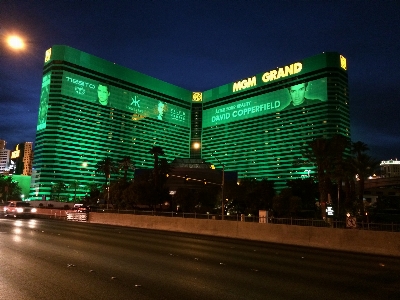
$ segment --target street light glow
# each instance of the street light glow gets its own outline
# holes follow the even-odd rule
[[[24,41],[19,37],[14,35],[15,36],[12,36],[8,37],[7,41],[9,46],[12,48],[17,50],[24,49],[25,45]]]

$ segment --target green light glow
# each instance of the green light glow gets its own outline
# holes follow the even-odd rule
[[[46,121],[48,108],[49,92],[49,88],[51,76],[52,75],[48,74],[44,76],[43,75],[42,83],[41,96],[40,101],[38,118],[37,129],[38,131],[44,129],[46,126]]]
[[[203,112],[203,128],[227,123],[261,116],[266,114],[270,114],[293,108],[291,95],[287,88],[285,88],[268,93],[248,98],[244,100],[237,101],[210,109],[205,109]],[[300,99],[298,105],[311,105],[320,103],[327,100],[327,78],[321,78],[323,79],[314,80],[307,83],[307,90],[305,87],[302,99]]]
[[[85,195],[85,186],[94,183],[101,185],[104,181],[103,177],[95,173],[95,164],[109,155],[116,162],[129,155],[137,168],[152,168],[153,159],[149,151],[155,144],[163,149],[167,160],[192,157],[201,158],[217,166],[224,165],[226,171],[237,171],[239,178],[267,178],[276,182],[275,187],[279,190],[284,188],[287,180],[314,176],[316,168],[303,158],[302,154],[307,143],[316,137],[328,137],[338,133],[350,138],[350,129],[347,84],[347,73],[338,53],[324,53],[272,71],[264,72],[235,83],[230,83],[195,95],[191,92],[66,46],[54,46],[47,56],[44,71],[34,156],[34,171],[30,195],[31,199],[50,199],[53,184],[62,181],[69,186],[78,181],[77,197]],[[67,190],[61,197],[71,200],[75,191]],[[261,79],[269,74],[268,81]],[[117,180],[116,175],[112,175],[111,180]],[[128,176],[134,176],[131,170]]]
[[[132,92],[128,90],[115,87],[112,85],[97,81],[65,71],[63,73],[62,95],[68,96],[83,100],[95,104],[99,104],[106,105],[130,113],[141,116],[141,118],[152,118],[184,126],[189,126],[190,116],[190,109],[185,109],[176,105],[145,96],[141,94]],[[99,89],[103,90],[101,93],[108,96],[101,101],[99,99]]]

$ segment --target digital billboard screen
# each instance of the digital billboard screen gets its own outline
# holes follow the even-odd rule
[[[131,113],[139,118],[152,118],[179,125],[189,126],[190,111],[181,107],[137,93],[116,87],[103,82],[90,79],[70,72],[64,71],[62,81],[62,94],[68,96],[83,100],[98,105],[108,106]]]
[[[245,99],[204,110],[203,113],[203,128],[213,126],[260,116],[300,107],[308,105],[312,105],[327,101],[327,79],[324,78],[319,79],[303,83],[293,85],[288,88],[278,90],[268,93],[251,97]]]
[[[41,130],[45,128],[46,128],[46,123],[48,107],[49,94],[49,90],[51,75],[50,73],[43,76],[42,81],[41,94],[39,108],[38,118],[37,127],[37,131]]]

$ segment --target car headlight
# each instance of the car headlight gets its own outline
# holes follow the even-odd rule
[[[32,213],[36,213],[37,209],[36,208],[32,208],[31,211]]]
[[[20,207],[15,210],[19,213],[22,213],[23,212],[23,208]]]

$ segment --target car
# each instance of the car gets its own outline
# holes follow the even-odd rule
[[[31,207],[29,202],[19,201],[10,201],[7,206],[3,207],[5,217],[9,216],[18,217],[30,217],[34,216],[37,211],[37,209],[33,207]]]
[[[89,208],[86,206],[82,204],[75,204],[72,210],[67,212],[66,217],[67,220],[70,221],[77,221],[84,222],[88,220],[88,218]]]

